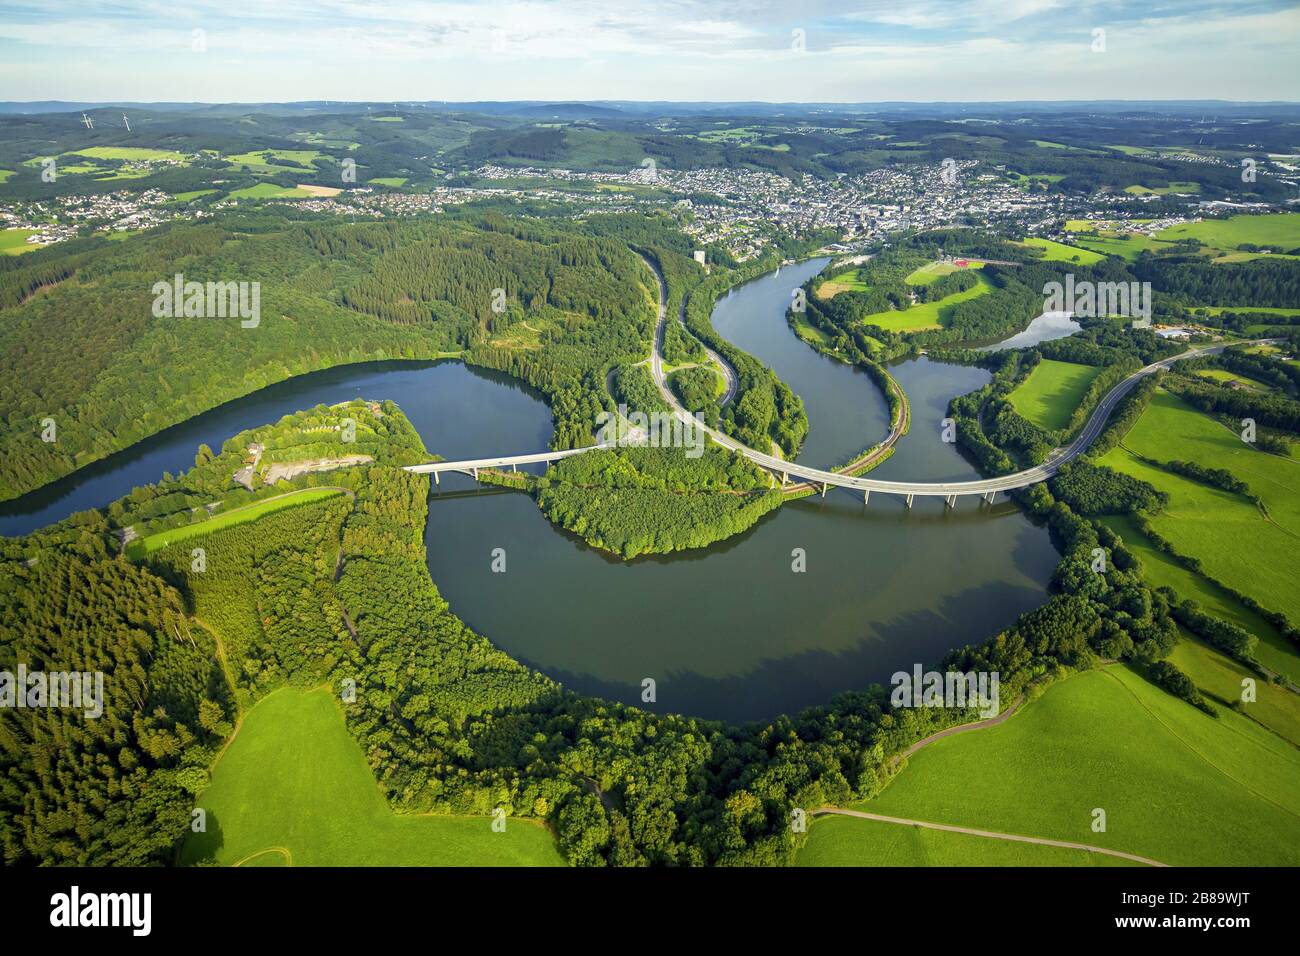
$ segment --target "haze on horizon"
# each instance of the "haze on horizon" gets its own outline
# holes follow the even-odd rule
[[[172,7],[150,0],[15,0],[0,15],[0,98],[21,101],[48,100],[242,102],[432,100],[639,100],[811,102],[1220,99],[1248,101],[1300,100],[1300,7],[1282,0],[920,0],[790,4],[774,0],[627,0],[618,5],[590,0],[371,3],[366,0],[283,0],[270,6],[258,0],[195,0]],[[1104,30],[1104,50],[1098,50],[1096,30]]]

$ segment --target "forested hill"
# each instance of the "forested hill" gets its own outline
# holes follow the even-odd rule
[[[654,315],[643,266],[620,240],[581,235],[566,225],[514,221],[472,210],[434,221],[293,222],[266,211],[159,229],[123,243],[74,241],[0,264],[0,500],[15,497],[207,409],[293,375],[344,363],[393,358],[430,358],[452,353],[517,374],[547,392],[557,415],[556,443],[585,444],[604,397],[604,374],[615,365],[647,356]],[[178,273],[187,281],[258,283],[260,314],[254,327],[240,318],[154,317],[155,283],[173,281]]]

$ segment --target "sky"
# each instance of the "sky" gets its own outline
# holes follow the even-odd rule
[[[362,0],[5,0],[0,6],[0,100],[275,102],[307,100],[623,100],[823,102],[1159,99],[1300,100],[1300,3],[1275,0],[813,0],[552,0],[437,2]]]

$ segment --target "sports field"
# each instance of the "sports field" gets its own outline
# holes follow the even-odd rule
[[[504,832],[492,832],[490,818],[397,814],[387,805],[360,747],[346,729],[340,704],[329,689],[282,688],[265,697],[247,712],[231,744],[217,763],[210,783],[196,802],[207,814],[207,832],[188,835],[179,858],[184,865],[210,859],[224,865],[368,866],[464,866],[563,865],[550,833],[537,822],[508,818]]]
[[[1220,707],[1217,720],[1161,690],[1124,665],[1111,665],[1058,682],[1003,724],[939,740],[918,752],[878,797],[856,808],[894,816],[1091,844],[1138,854],[1172,865],[1300,865],[1300,751],[1242,715]],[[1106,832],[1093,832],[1094,809],[1106,811]]]
[[[337,489],[327,488],[309,488],[266,499],[227,511],[219,512],[213,517],[191,524],[185,525],[135,539],[127,547],[127,556],[136,560],[169,546],[240,524],[256,520],[268,514],[287,508],[309,504],[343,493]]]
[[[808,839],[796,858],[796,866],[935,866],[958,867],[1000,866],[1139,866],[1143,864],[1086,851],[1016,842],[850,817],[828,815],[816,818],[810,826]]]
[[[1102,369],[1098,367],[1045,359],[1035,366],[1028,378],[1010,393],[1009,399],[1019,414],[1034,424],[1048,431],[1055,431],[1066,426],[1087,392],[1089,386]]]

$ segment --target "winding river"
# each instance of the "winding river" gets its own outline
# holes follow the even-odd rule
[[[947,649],[987,637],[1042,601],[1057,556],[1046,535],[1009,504],[945,510],[940,500],[918,501],[913,511],[884,495],[867,507],[843,491],[790,503],[736,538],[704,550],[623,562],[597,551],[546,522],[530,497],[447,475],[431,497],[426,539],[430,573],[455,612],[509,653],[575,689],[662,710],[737,720],[760,719],[819,703],[918,664],[932,665]],[[453,362],[352,365],[302,376],[215,409],[49,487],[0,507],[0,533],[17,535],[87,507],[102,506],[140,485],[189,466],[199,441],[216,447],[235,433],[300,408],[357,397],[393,399],[405,410],[431,451],[451,459],[544,449],[552,431],[549,410],[536,392],[505,377]],[[883,437],[889,424],[886,401],[865,374],[814,353],[788,330],[783,316],[792,289],[821,266],[817,260],[786,268],[740,287],[719,302],[713,319],[720,332],[768,364],[803,397],[813,427],[799,461],[836,465]],[[976,477],[976,471],[939,434],[948,399],[982,384],[988,373],[920,358],[890,368],[913,402],[913,428],[874,476],[934,480]],[[506,574],[491,572],[492,549],[506,549]],[[656,680],[656,702],[642,702],[642,680]],[[806,573],[792,571],[793,550],[806,554]]]

